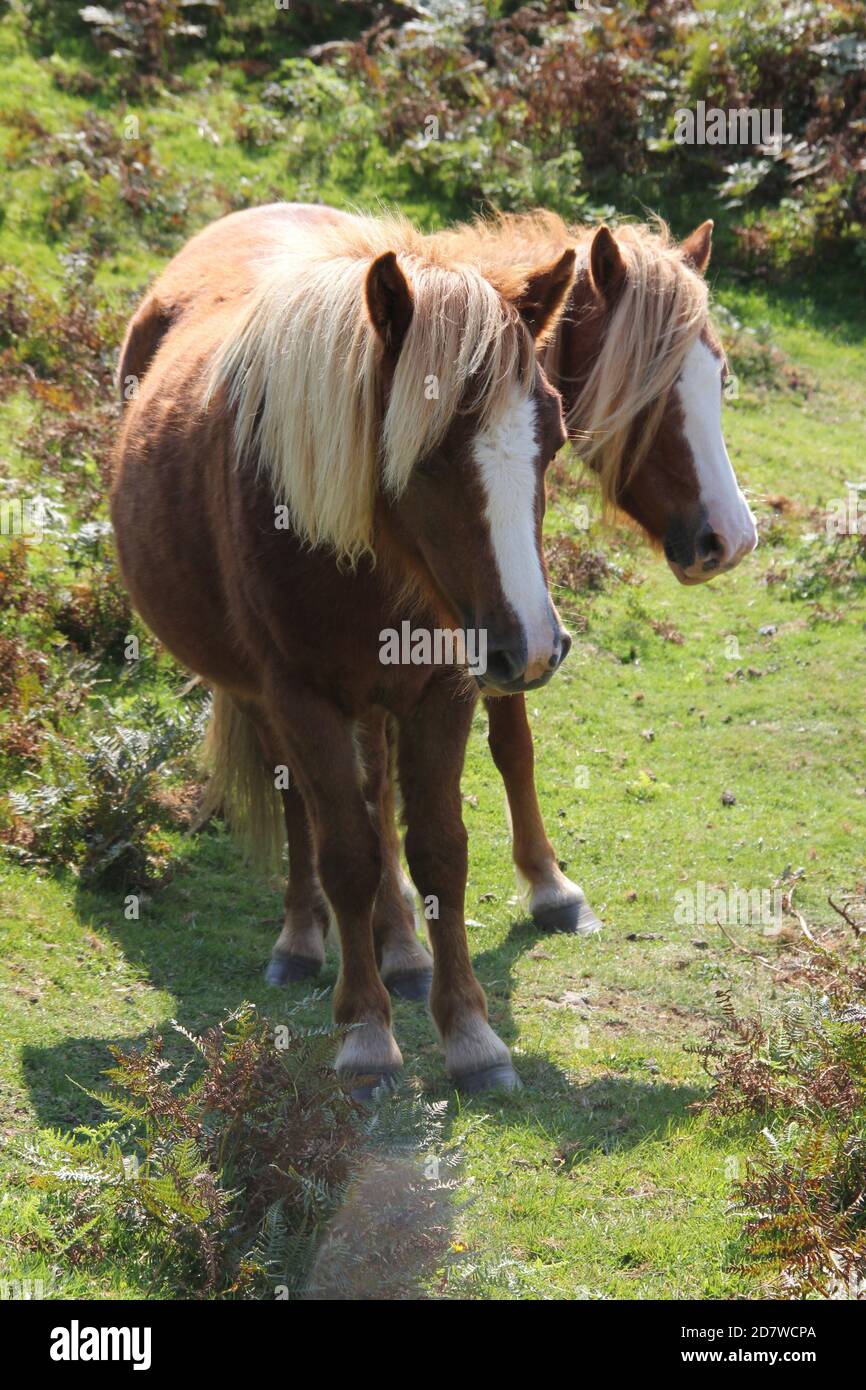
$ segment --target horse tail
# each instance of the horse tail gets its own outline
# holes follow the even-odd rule
[[[256,723],[230,695],[217,688],[214,692],[212,711],[204,742],[204,755],[210,774],[195,828],[199,828],[215,814],[220,814],[240,843],[245,855],[260,869],[272,872],[280,867],[285,836],[281,796],[275,785],[273,768],[268,767]]]

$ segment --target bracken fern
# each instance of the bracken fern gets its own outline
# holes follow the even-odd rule
[[[59,1246],[72,1264],[97,1261],[121,1244],[180,1297],[281,1298],[353,1296],[374,1277],[377,1297],[407,1297],[429,1259],[440,1256],[456,1157],[443,1138],[444,1106],[427,1105],[413,1097],[387,1097],[368,1112],[349,1099],[332,1066],[336,1030],[302,1028],[292,1019],[275,1027],[247,1003],[200,1037],[175,1024],[193,1055],[182,1062],[169,1061],[162,1036],[126,1053],[114,1047],[107,1088],[87,1093],[111,1118],[68,1134],[51,1131],[20,1152],[27,1182],[42,1194],[54,1234],[52,1258]],[[434,1147],[441,1159],[432,1175],[418,1159]]]
[[[786,1002],[772,1020],[739,1018],[727,994],[721,994],[723,1022],[697,1050],[715,1084],[706,1108],[719,1116],[752,1112],[767,1116],[763,1150],[750,1161],[746,1177],[736,1185],[735,1208],[744,1218],[745,1269],[770,1276],[783,1295],[866,1298],[866,967],[846,963],[839,955],[809,939],[802,971],[803,992]]]

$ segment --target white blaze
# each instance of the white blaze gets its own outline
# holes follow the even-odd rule
[[[700,501],[706,509],[708,524],[724,544],[723,567],[730,567],[756,546],[757,538],[754,518],[739,486],[725,446],[721,423],[721,381],[719,360],[704,341],[698,339],[687,352],[677,388],[684,416],[684,433],[693,457],[700,493]]]
[[[546,669],[556,650],[557,633],[537,547],[535,509],[537,481],[536,462],[538,451],[535,402],[515,389],[513,398],[494,424],[475,437],[474,453],[486,499],[486,516],[502,592],[524,629],[527,643],[527,669],[534,676],[533,667]]]

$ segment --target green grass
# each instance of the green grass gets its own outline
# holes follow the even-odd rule
[[[604,532],[595,518],[585,539],[635,581],[610,576],[599,595],[556,594],[578,637],[566,668],[547,691],[531,698],[540,800],[558,854],[605,921],[604,934],[590,941],[543,936],[527,921],[513,881],[501,785],[486,750],[483,715],[475,719],[464,783],[471,858],[467,911],[473,956],[495,1027],[513,1048],[526,1089],[517,1096],[461,1102],[449,1091],[429,1019],[415,1006],[395,1004],[395,1030],[406,1060],[407,1082],[449,1102],[449,1132],[466,1155],[448,1291],[480,1298],[760,1298],[765,1286],[737,1270],[738,1222],[727,1210],[734,1166],[761,1142],[758,1125],[712,1123],[694,1109],[708,1083],[688,1045],[699,1042],[718,1013],[718,989],[730,990],[740,1011],[765,1005],[782,987],[750,951],[775,960],[786,948],[757,926],[735,929],[740,951],[715,927],[675,924],[676,891],[698,884],[772,889],[786,868],[804,867],[796,902],[817,927],[833,920],[826,893],[863,889],[866,818],[864,605],[856,587],[799,597],[795,581],[816,568],[824,505],[861,476],[866,390],[866,335],[833,285],[778,292],[727,279],[720,265],[716,296],[748,325],[769,322],[776,342],[815,384],[810,394],[745,388],[725,414],[731,459],[763,525],[764,544],[734,575],[699,589],[683,590],[633,534]],[[130,1043],[173,1018],[198,1031],[247,998],[278,1020],[303,989],[284,997],[261,980],[280,915],[279,886],[251,876],[225,834],[214,829],[196,838],[174,837],[179,864],[173,880],[143,901],[138,922],[125,919],[123,894],[84,890],[74,876],[0,864],[0,1122],[7,1175],[20,1170],[16,1150],[36,1129],[94,1122],[96,1109],[80,1087],[96,1084],[111,1042]],[[191,225],[223,212],[245,177],[246,197],[401,198],[402,187],[366,169],[340,185],[310,188],[280,148],[246,154],[231,134],[235,92],[214,80],[143,113],[159,161],[189,193]],[[0,1196],[0,1275],[44,1279],[50,1296],[171,1296],[170,1273],[154,1288],[129,1241],[129,1257],[79,1269],[59,1252],[34,1254],[33,1237],[46,1229],[35,1193],[15,1184]],[[24,166],[7,183],[0,256],[56,293],[66,241],[41,230],[52,171]],[[54,132],[99,103],[59,93],[7,23],[1,26],[6,111],[30,110]],[[167,253],[126,225],[98,271],[100,285],[124,296],[143,284]],[[36,476],[21,434],[39,412],[24,393],[4,400],[3,447],[8,477]],[[572,534],[583,491],[559,494],[548,515],[548,535]],[[317,996],[304,1009],[311,1022],[326,1017],[337,964],[331,955]],[[143,682],[179,691],[183,678],[164,662],[149,665]],[[216,147],[196,132],[204,114],[222,142]],[[409,201],[405,210],[430,223],[438,210]],[[674,624],[683,641],[665,641],[652,621]],[[105,674],[108,694],[127,690],[116,671]],[[793,505],[778,515],[767,499],[781,495]]]

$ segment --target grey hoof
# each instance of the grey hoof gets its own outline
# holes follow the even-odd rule
[[[409,1001],[425,1003],[429,997],[432,984],[432,969],[422,969],[411,971],[405,971],[394,974],[385,981],[386,986],[392,994]]]
[[[271,958],[265,970],[265,980],[270,985],[281,986],[312,978],[320,972],[322,964],[310,958],[292,954],[275,954]]]
[[[584,897],[575,901],[547,907],[540,907],[533,912],[533,920],[542,930],[553,933],[566,933],[587,936],[601,932],[602,925]]]
[[[509,1063],[501,1063],[452,1077],[453,1083],[462,1094],[473,1094],[494,1090],[516,1091],[522,1089],[522,1083],[514,1067]]]
[[[349,1085],[351,1098],[358,1103],[367,1104],[376,1099],[378,1095],[384,1095],[396,1089],[399,1074],[395,1072],[382,1072],[384,1073],[354,1077],[347,1075],[342,1076],[342,1080]]]

